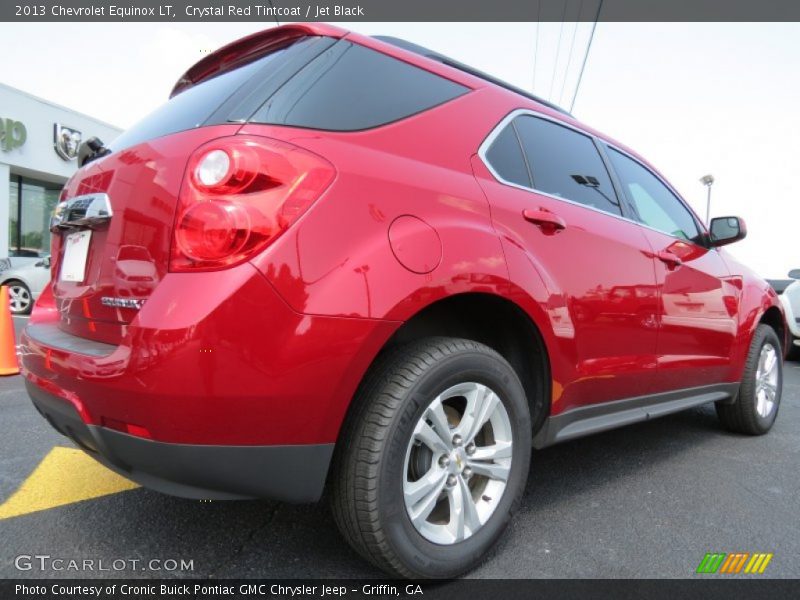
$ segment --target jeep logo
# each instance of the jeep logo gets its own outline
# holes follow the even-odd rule
[[[9,151],[22,146],[25,142],[27,137],[27,132],[25,126],[22,122],[7,118],[0,118],[0,148],[4,151]]]

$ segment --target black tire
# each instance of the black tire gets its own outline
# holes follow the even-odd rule
[[[499,538],[519,504],[527,479],[531,448],[531,420],[524,390],[514,370],[502,356],[486,346],[469,340],[439,337],[423,339],[390,351],[376,362],[360,387],[336,449],[331,480],[331,501],[334,518],[344,537],[361,556],[391,575],[413,578],[448,578],[456,576],[476,565]],[[433,399],[456,383],[478,381],[495,391],[507,412],[513,437],[513,454],[505,491],[488,520],[470,537],[452,544],[433,544],[416,530],[406,510],[403,492],[405,455],[415,426]]]
[[[733,403],[720,402],[716,404],[716,412],[721,422],[728,430],[738,433],[753,435],[762,435],[767,433],[773,425],[779,411],[782,387],[782,370],[783,358],[781,354],[781,343],[775,331],[769,325],[761,324],[757,328],[752,340],[748,353],[742,380],[737,398]],[[757,409],[757,387],[756,376],[761,350],[767,345],[771,345],[777,352],[777,387],[774,404],[770,412],[764,416],[760,415]]]
[[[12,301],[10,310],[13,315],[26,315],[31,313],[34,303],[30,290],[26,284],[18,280],[10,280],[2,284],[3,286],[8,287],[13,300],[13,294],[15,291],[20,294],[20,298],[27,298],[27,304],[22,308],[15,308],[15,303]]]

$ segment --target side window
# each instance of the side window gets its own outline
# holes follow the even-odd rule
[[[486,160],[498,176],[505,181],[527,187],[533,187],[517,135],[514,130],[513,124],[509,123],[499,134],[492,143],[486,153]]]
[[[642,223],[657,230],[682,239],[698,243],[701,239],[701,232],[692,214],[670,190],[653,174],[637,162],[612,148],[608,148],[611,162],[619,177],[629,201],[637,212]]]
[[[534,189],[617,215],[623,214],[606,168],[592,139],[571,129],[540,118],[525,115],[517,118],[514,122],[530,167]]]
[[[468,88],[430,72],[360,45],[340,41],[313,60],[267,100],[250,120],[256,122],[337,131],[356,131],[380,126],[427,110],[467,93]]]

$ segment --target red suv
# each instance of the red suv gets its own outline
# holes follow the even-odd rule
[[[83,166],[68,182],[53,221],[52,284],[42,295],[21,340],[24,372],[32,402],[52,425],[106,466],[150,488],[189,498],[268,498],[299,502],[316,501],[327,485],[335,519],[346,538],[364,557],[393,574],[415,577],[455,576],[476,564],[498,538],[520,502],[533,449],[714,401],[723,426],[743,434],[766,434],[778,414],[786,330],[780,302],[767,284],[719,248],[745,236],[744,222],[732,216],[713,220],[708,231],[660,174],[634,152],[581,124],[556,107],[455,61],[399,39],[366,37],[323,25],[290,25],[249,36],[206,56],[179,79],[169,101],[109,145],[92,140]]]

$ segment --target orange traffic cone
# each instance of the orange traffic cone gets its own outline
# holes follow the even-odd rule
[[[16,349],[14,327],[10,309],[9,289],[3,285],[0,289],[0,375],[4,376],[19,374],[20,370],[18,364]]]

